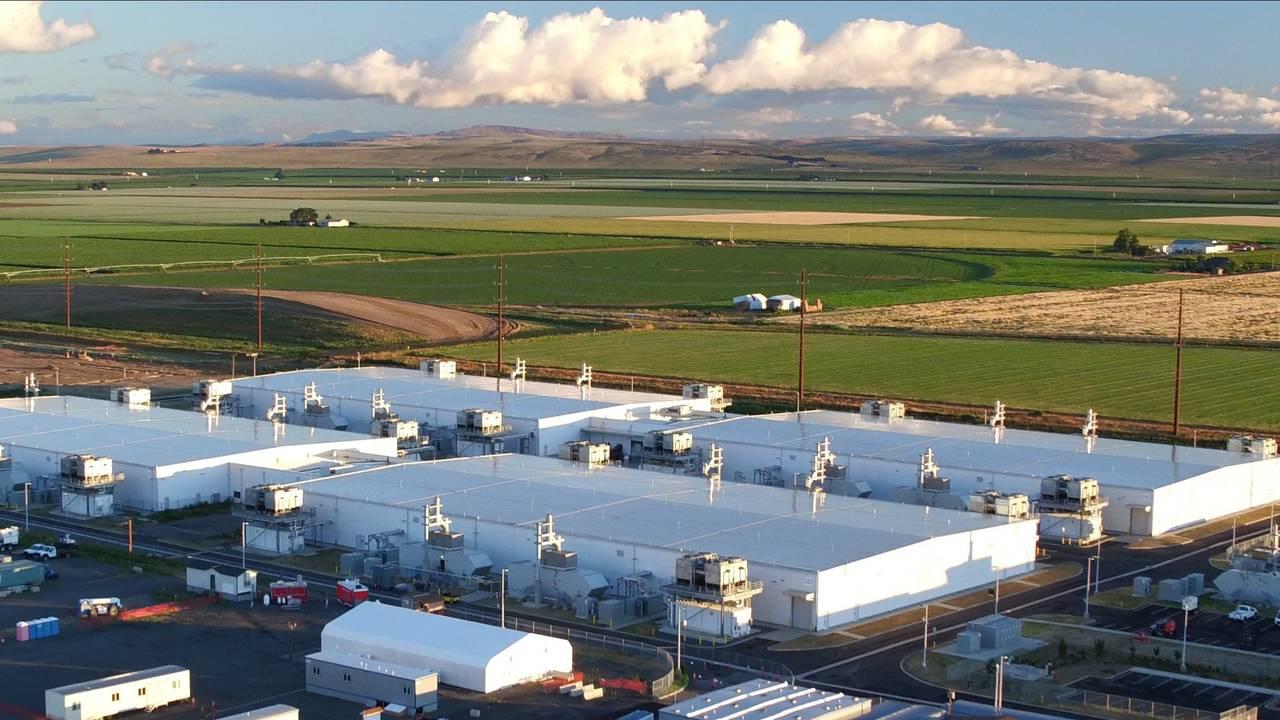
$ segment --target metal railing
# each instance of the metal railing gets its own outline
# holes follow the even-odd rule
[[[1257,707],[1241,706],[1218,712],[1114,694],[1065,686],[1043,681],[1019,681],[1006,677],[1005,699],[1096,717],[1124,719],[1131,718],[1148,718],[1158,720],[1257,720]],[[965,691],[992,690],[995,677],[984,673],[970,674]]]
[[[586,630],[507,615],[506,628],[565,639],[573,643],[592,646],[635,655],[655,658],[665,670],[659,678],[648,680],[651,696],[662,697],[670,693],[675,685],[675,664],[671,655],[663,648],[639,641],[593,632]],[[500,616],[496,613],[454,605],[447,608],[446,613],[450,616],[471,621],[495,625],[500,624]]]

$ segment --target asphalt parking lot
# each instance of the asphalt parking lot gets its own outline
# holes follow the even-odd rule
[[[1198,643],[1237,649],[1242,649],[1280,655],[1280,626],[1276,625],[1274,615],[1261,610],[1256,618],[1243,623],[1230,620],[1224,615],[1202,612],[1191,618],[1187,635],[1188,641]],[[1182,640],[1183,612],[1168,606],[1149,605],[1135,610],[1125,610],[1097,607],[1091,609],[1094,626],[1106,629],[1136,632],[1147,630],[1154,623],[1165,618],[1173,619],[1177,624],[1177,630],[1172,639]]]
[[[1265,706],[1280,697],[1279,692],[1258,692],[1190,677],[1151,673],[1135,669],[1123,672],[1112,678],[1087,677],[1071,685],[1080,689],[1108,693],[1203,710],[1210,712],[1220,712],[1243,705],[1259,708],[1259,716],[1274,720],[1280,717],[1280,712]]]
[[[16,593],[0,600],[0,636],[12,638],[14,625],[19,621],[45,617],[73,618],[78,615],[78,599],[97,597],[119,597],[127,607],[137,607],[156,603],[166,594],[179,593],[185,591],[185,582],[180,578],[150,574],[134,575],[124,568],[75,557],[50,560],[47,565],[58,573],[59,578],[46,581],[37,592]]]

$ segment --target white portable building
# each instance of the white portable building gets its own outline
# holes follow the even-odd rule
[[[373,602],[364,602],[327,624],[321,634],[322,653],[326,655],[343,654],[363,657],[415,668],[431,668],[439,673],[440,682],[465,689],[486,693],[546,677],[554,673],[567,673],[573,670],[573,651],[569,641]]]
[[[299,710],[291,705],[278,704],[228,716],[224,716],[218,720],[299,720]]]
[[[339,450],[349,450],[384,457],[396,457],[395,439],[304,427],[276,426],[272,423],[150,406],[132,406],[108,401],[68,396],[0,399],[0,440],[11,453],[13,469],[32,477],[33,491],[55,489],[63,456],[88,454],[110,459],[115,473],[124,474],[114,491],[114,505],[142,511],[154,511],[230,499],[228,465],[234,463],[271,468],[290,468],[312,463],[318,454]]]
[[[424,508],[438,496],[469,549],[484,552],[499,567],[534,559],[535,523],[551,513],[566,550],[577,553],[578,567],[602,573],[610,582],[648,570],[660,581],[673,576],[677,559],[689,552],[711,552],[749,560],[752,576],[763,581],[764,592],[751,601],[756,620],[806,629],[824,630],[985,585],[1034,568],[1038,524],[978,514],[826,494],[825,500],[804,491],[725,481],[714,492],[703,478],[516,455],[500,455],[390,465],[303,480],[305,505],[320,541],[363,550],[368,534],[402,529],[406,538],[422,537]],[[270,480],[286,483],[283,471]]]
[[[187,590],[192,592],[217,594],[228,600],[235,601],[253,600],[256,596],[258,571],[251,569],[237,568],[215,563],[204,563],[196,562],[187,566],[186,570]]]
[[[737,310],[756,311],[762,311],[766,309],[768,299],[763,294],[757,293],[751,293],[733,297],[733,305]]]
[[[53,688],[45,691],[45,715],[52,720],[96,720],[127,712],[142,710],[149,711],[175,702],[191,699],[190,671],[174,664]]]

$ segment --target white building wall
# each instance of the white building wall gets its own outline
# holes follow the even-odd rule
[[[1243,511],[1249,508],[1280,501],[1280,458],[1221,468],[1156,490],[1152,502],[1152,531],[1158,535],[1191,525]]]
[[[1038,524],[1034,521],[1021,521],[960,534],[934,538],[819,573],[815,606],[817,629],[824,630],[994,582],[997,577],[1004,578],[1030,571],[1034,566]]]

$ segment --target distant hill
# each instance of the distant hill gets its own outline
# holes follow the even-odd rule
[[[867,171],[1016,174],[1108,177],[1156,176],[1172,178],[1274,177],[1280,156],[1280,135],[1173,135],[1135,139],[1105,138],[1011,138],[837,137],[751,140],[650,139],[494,125],[485,125],[418,135],[389,132],[359,133],[344,130],[314,134],[294,144],[249,146],[210,145],[186,147],[179,153],[146,155],[147,146],[0,147],[0,166],[40,165],[47,168],[176,167],[389,167],[665,170],[669,171],[763,171],[790,167],[832,172]]]

